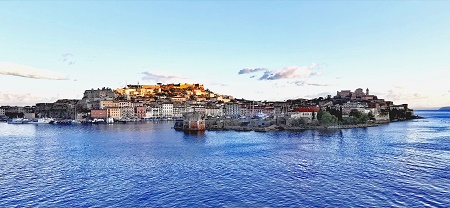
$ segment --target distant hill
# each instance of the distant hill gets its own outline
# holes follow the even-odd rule
[[[438,110],[445,111],[450,111],[450,106],[446,106],[448,107],[443,107]]]

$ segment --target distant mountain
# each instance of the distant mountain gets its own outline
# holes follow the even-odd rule
[[[450,106],[446,106],[448,107],[443,107],[438,110],[445,111],[450,111]]]

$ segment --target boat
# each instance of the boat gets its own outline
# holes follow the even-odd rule
[[[28,119],[20,118],[14,118],[10,120],[9,119],[7,123],[10,124],[26,124],[30,121]]]
[[[106,123],[104,119],[99,118],[95,118],[92,122],[92,124],[101,124]]]
[[[183,130],[184,120],[182,119],[177,119],[175,120],[174,129],[177,130]]]
[[[28,122],[31,124],[53,124],[55,122],[54,119],[50,118],[39,118],[39,119]]]

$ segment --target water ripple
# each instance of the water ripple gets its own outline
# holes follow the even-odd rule
[[[428,119],[417,122],[400,122],[373,128],[351,129],[332,131],[277,132],[269,133],[241,132],[226,131],[208,132],[204,135],[185,135],[170,128],[172,123],[153,123],[118,125],[56,126],[11,125],[0,123],[0,207],[144,207],[449,207],[450,203],[450,115],[431,112],[423,112]]]

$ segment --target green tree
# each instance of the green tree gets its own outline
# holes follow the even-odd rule
[[[320,109],[317,113],[317,119],[320,120],[321,120],[321,116],[322,117],[324,113],[325,112]]]
[[[318,116],[318,119],[320,123],[321,124],[325,125],[329,125],[336,124],[338,120],[336,116],[332,115],[328,112],[324,111],[326,112],[322,112],[320,119]]]
[[[353,109],[352,111],[351,109],[350,116],[353,118],[353,122],[356,124],[360,124],[367,123],[367,122],[369,119],[368,115],[359,111],[355,109]]]

